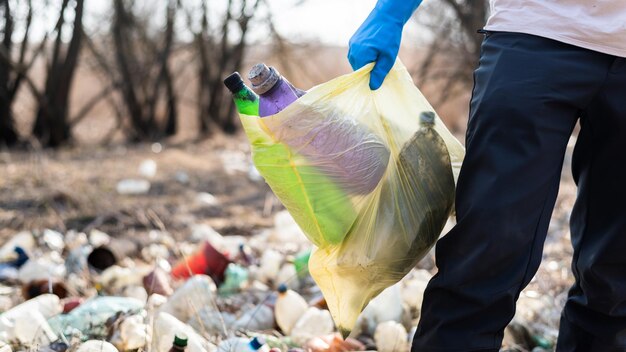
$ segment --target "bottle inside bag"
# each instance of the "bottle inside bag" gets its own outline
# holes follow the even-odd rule
[[[234,72],[223,81],[225,85],[233,95],[233,99],[239,113],[254,116],[258,116],[259,112],[259,97],[247,86],[245,84],[242,78],[238,72]]]
[[[300,97],[306,94],[306,92],[295,87],[273,67],[269,67],[262,62],[253,66],[249,73],[248,78],[252,84],[252,90],[260,96],[259,107],[259,116],[262,117],[273,115],[281,111]]]

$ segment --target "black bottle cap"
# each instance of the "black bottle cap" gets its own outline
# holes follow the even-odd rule
[[[184,334],[176,334],[174,339],[174,343],[173,344],[178,347],[186,347],[188,343],[188,340],[186,335]]]
[[[242,78],[238,72],[235,72],[230,75],[223,80],[224,84],[233,94],[236,93],[241,90],[244,86],[244,82]]]

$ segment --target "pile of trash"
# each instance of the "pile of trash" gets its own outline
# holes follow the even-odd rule
[[[142,239],[116,238],[97,230],[84,233],[73,231],[62,233],[52,230],[17,233],[0,248],[0,351],[171,351],[325,351],[407,351],[419,314],[423,291],[432,274],[425,270],[413,270],[404,280],[384,291],[366,308],[350,338],[344,340],[337,331],[320,290],[309,274],[307,262],[313,248],[286,210],[275,214],[275,226],[252,236],[223,236],[207,225],[193,225],[185,242],[176,242],[169,233],[154,230]]]

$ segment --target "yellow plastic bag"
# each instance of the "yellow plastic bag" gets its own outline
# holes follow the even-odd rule
[[[241,120],[252,147],[253,161],[261,174],[307,236],[317,247],[309,261],[309,270],[322,291],[337,326],[346,337],[351,331],[359,314],[371,299],[406,275],[435,243],[453,208],[455,183],[465,149],[450,133],[414,84],[405,67],[398,60],[380,89],[373,91],[369,89],[369,73],[373,64],[315,87],[278,114],[262,118],[242,115]]]

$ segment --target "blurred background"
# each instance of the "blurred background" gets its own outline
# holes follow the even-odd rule
[[[141,240],[155,230],[166,232],[176,240],[188,239],[194,226],[206,225],[225,236],[251,236],[276,225],[274,216],[283,209],[251,164],[249,149],[230,95],[221,81],[235,70],[245,76],[254,63],[263,62],[274,66],[298,88],[306,89],[352,70],[346,58],[348,40],[376,4],[374,0],[31,0],[0,0],[0,245],[19,231],[38,233],[49,228],[60,232],[101,230],[112,236]],[[400,56],[416,83],[460,142],[464,142],[473,71],[477,65],[483,35],[477,34],[489,15],[488,0],[427,0],[406,26]],[[568,156],[561,191],[551,225],[543,266],[521,299],[527,301],[523,314],[532,324],[529,331],[554,341],[561,306],[571,281],[568,215],[576,193],[570,176]],[[432,273],[436,270],[432,256],[419,265]]]

